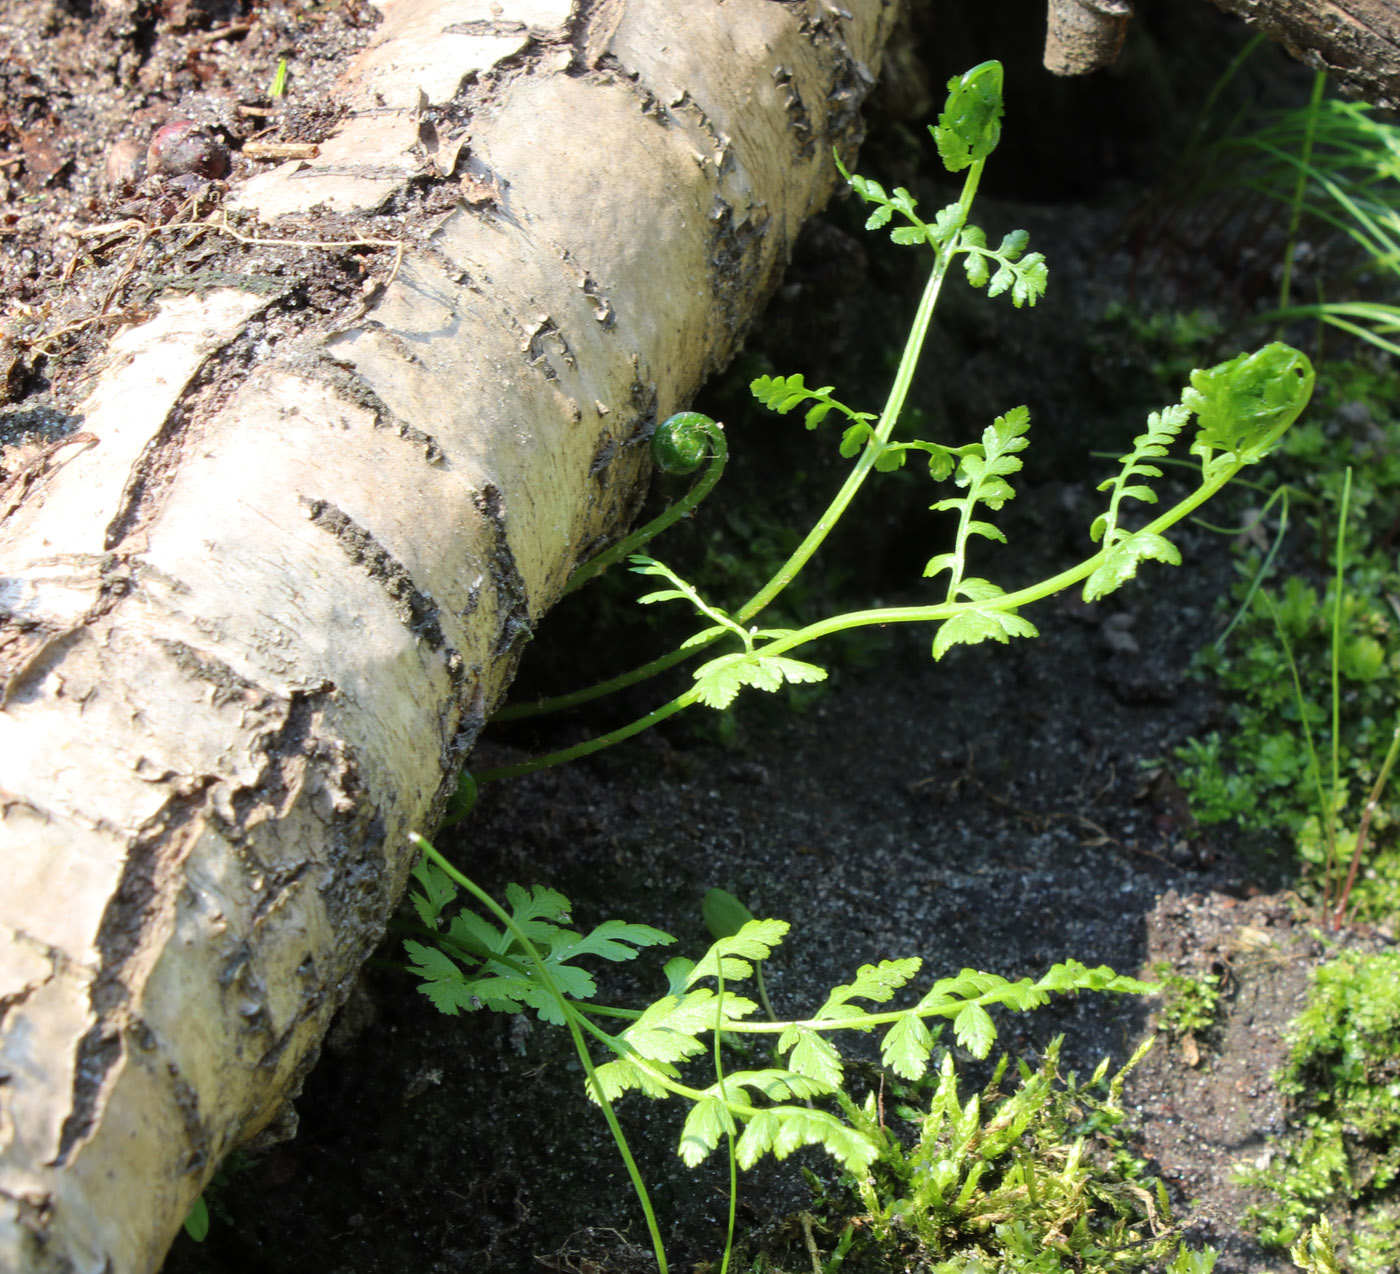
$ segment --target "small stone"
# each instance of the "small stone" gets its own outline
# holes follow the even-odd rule
[[[104,161],[103,184],[107,190],[132,189],[141,181],[146,169],[146,151],[136,139],[126,138],[118,141],[109,148]]]
[[[147,150],[146,161],[150,174],[164,177],[194,175],[211,179],[221,179],[231,170],[228,150],[204,127],[191,120],[177,120],[165,125],[157,131]]]

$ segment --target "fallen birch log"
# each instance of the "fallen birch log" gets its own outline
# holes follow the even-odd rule
[[[287,241],[378,244],[390,280],[356,311],[293,321],[284,273],[158,300],[150,319],[115,336],[73,434],[0,501],[0,1270],[122,1273],[154,1269],[220,1157],[275,1119],[312,1063],[327,1023],[381,932],[410,866],[409,832],[433,825],[478,728],[509,682],[520,649],[576,564],[619,532],[638,501],[648,432],[724,361],[781,270],[799,226],[832,191],[831,144],[850,144],[895,7],[878,0],[825,3],[519,0],[382,0],[384,23],[341,83],[349,112],[335,134],[268,173],[234,185],[216,233],[272,262],[296,257]],[[434,225],[401,209],[414,182],[454,194]]]

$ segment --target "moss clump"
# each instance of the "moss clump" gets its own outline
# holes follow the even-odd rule
[[[1289,1058],[1279,1078],[1280,1090],[1293,1099],[1292,1127],[1269,1166],[1242,1171],[1242,1180],[1266,1189],[1274,1199],[1252,1213],[1264,1243],[1285,1247],[1299,1240],[1319,1214],[1331,1217],[1348,1267],[1358,1274],[1381,1274],[1400,1265],[1400,951],[1373,955],[1347,953],[1317,970],[1306,1007],[1296,1020]]]
[[[1120,1071],[1110,1076],[1106,1060],[1085,1084],[1059,1070],[1061,1036],[1049,1045],[1038,1068],[1018,1063],[1020,1085],[1008,1093],[1001,1088],[1009,1060],[1004,1057],[982,1091],[963,1099],[952,1054],[944,1051],[938,1071],[910,1089],[893,1084],[895,1126],[885,1123],[883,1105],[872,1093],[862,1108],[848,1103],[846,1113],[856,1127],[880,1146],[880,1155],[865,1175],[847,1175],[839,1186],[820,1194],[814,1208],[819,1229],[841,1235],[824,1268],[859,1274],[900,1269],[945,1274],[1119,1274],[1151,1270],[1174,1274],[1210,1274],[1216,1255],[1212,1249],[1191,1250],[1180,1240],[1163,1187],[1129,1151],[1121,1136],[1123,1079],[1150,1047],[1149,1040]],[[900,1135],[899,1120],[913,1129]]]

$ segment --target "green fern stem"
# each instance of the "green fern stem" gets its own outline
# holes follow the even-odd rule
[[[491,782],[518,777],[580,758],[623,741],[674,715],[699,699],[699,687],[692,687],[652,712],[620,728],[568,748],[512,765],[476,772],[470,776],[476,784]]]
[[[635,1192],[642,1207],[660,1274],[668,1274],[664,1244],[646,1186],[612,1106],[596,1081],[596,1069],[582,1035],[584,1029],[595,1031],[595,1027],[577,1013],[569,999],[559,987],[532,941],[515,923],[512,917],[492,897],[454,867],[425,838],[411,832],[410,839],[417,849],[502,923],[528,955],[536,973],[557,1004],[567,1023],[583,1068],[603,1110],[604,1116],[625,1164]]]
[[[885,407],[863,453],[829,506],[803,541],[770,581],[737,612],[735,618],[744,623],[753,619],[789,585],[829,535],[865,481],[888,444],[905,404],[941,290],[956,254],[957,233],[952,234],[936,250],[936,259],[917,309]],[[958,230],[966,222],[985,164],[985,159],[975,161],[968,171],[959,201]]]
[[[728,459],[728,447],[722,426],[716,425],[706,431],[710,446],[710,460],[706,471],[685,495],[652,520],[607,550],[597,555],[574,571],[560,594],[561,598],[571,593],[610,566],[635,552],[656,536],[691,512],[711,491],[722,474]],[[504,711],[496,714],[496,719],[508,719],[510,714]]]
[[[921,297],[891,390],[879,421],[855,466],[824,513],[776,574],[735,613],[734,618],[742,624],[753,620],[792,582],[830,534],[888,446],[906,401],[941,290],[956,253],[956,232],[936,252],[935,263]],[[579,690],[530,703],[505,707],[494,714],[492,720],[505,721],[572,709],[653,677],[681,664],[719,639],[717,634],[707,640],[669,652],[631,670]],[[978,160],[968,169],[959,203],[958,230],[966,222],[986,160]]]
[[[712,1032],[712,1050],[713,1062],[720,1099],[728,1107],[731,1102],[726,1087],[722,1054],[723,1030],[725,1019],[723,1008],[725,991],[723,964],[721,960],[717,965],[717,991],[715,1005],[715,1022]],[[720,1274],[727,1274],[734,1245],[737,1216],[737,1163],[734,1132],[732,1124],[725,1127],[728,1164],[730,1177],[726,1241],[721,1266]]]
[[[891,607],[851,612],[825,619],[794,631],[759,648],[760,655],[778,655],[847,629],[896,623],[923,623],[943,621],[973,609],[1009,611],[1047,598],[1088,578],[1105,560],[1111,548],[1104,548],[1091,557],[1045,581],[983,601],[946,603],[925,606]],[[1201,506],[1226,485],[1243,463],[1218,473],[1196,491],[1143,528],[1146,533],[1160,534]]]

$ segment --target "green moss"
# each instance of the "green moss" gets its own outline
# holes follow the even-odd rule
[[[1241,1171],[1242,1180],[1267,1190],[1273,1199],[1252,1213],[1264,1243],[1284,1247],[1299,1242],[1319,1215],[1331,1216],[1347,1266],[1358,1274],[1382,1274],[1400,1263],[1400,1034],[1400,951],[1375,955],[1345,954],[1317,970],[1305,1009],[1295,1021],[1288,1060],[1279,1077],[1280,1089],[1294,1102],[1290,1129],[1268,1166]]]
[[[1160,962],[1153,967],[1153,975],[1162,985],[1163,1004],[1158,1017],[1160,1026],[1177,1037],[1194,1036],[1210,1030],[1216,1024],[1222,992],[1220,986],[1222,980],[1219,975],[1203,973],[1192,975],[1175,973],[1168,962]]]
[[[1214,1251],[1190,1251],[1178,1241],[1164,1189],[1128,1150],[1116,1131],[1124,1117],[1120,1093],[1125,1075],[1148,1050],[1145,1044],[1123,1070],[1110,1075],[1105,1061],[1086,1083],[1059,1070],[1060,1039],[1054,1040],[1038,1066],[1018,1065],[1019,1082],[1010,1092],[1003,1088],[1009,1065],[1004,1057],[982,1091],[963,1097],[952,1055],[945,1052],[935,1075],[917,1086],[891,1088],[890,1121],[873,1093],[861,1108],[847,1109],[848,1119],[882,1147],[868,1174],[851,1177],[819,1199],[815,1211],[828,1219],[827,1234],[844,1227],[836,1250],[846,1271],[916,1269],[945,1274],[1054,1274],[1167,1269],[1172,1274],[1210,1274]]]

